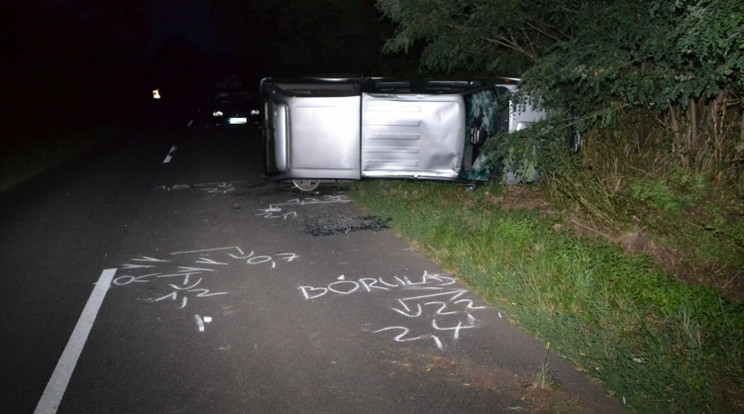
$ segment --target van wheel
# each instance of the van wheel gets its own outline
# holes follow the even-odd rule
[[[315,190],[320,184],[320,180],[304,179],[293,179],[292,182],[295,187],[301,191],[307,192]]]

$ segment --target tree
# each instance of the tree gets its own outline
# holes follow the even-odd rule
[[[549,2],[541,0],[377,0],[379,9],[398,25],[396,33],[386,44],[387,51],[403,51],[420,42],[425,46],[420,60],[425,67],[448,72],[462,70],[481,75],[523,77],[522,90],[533,96],[541,96],[553,115],[553,120],[575,123],[574,117],[582,121],[586,129],[599,120],[608,125],[620,110],[644,110],[673,133],[672,150],[684,165],[705,165],[744,155],[744,57],[744,2],[736,0],[602,0],[591,2],[568,0]],[[730,131],[738,126],[740,133],[734,137]],[[739,154],[731,154],[731,148],[739,148]]]
[[[554,43],[573,39],[575,16],[581,11],[582,1],[566,0],[559,2],[544,0],[509,0],[501,1],[479,0],[378,0],[377,5],[383,14],[398,24],[396,34],[385,43],[385,50],[389,52],[407,51],[418,42],[426,43],[420,61],[425,68],[446,72],[461,70],[478,73],[496,73],[500,76],[517,76],[540,59]]]
[[[524,73],[525,87],[544,96],[552,107],[562,106],[589,123],[600,120],[608,124],[620,108],[637,108],[646,111],[664,127],[673,132],[672,150],[684,166],[702,165],[722,161],[732,136],[724,130],[724,125],[735,126],[742,111],[744,84],[744,3],[737,0],[680,0],[675,2],[636,0],[609,2],[600,8],[594,8],[578,15],[577,34],[569,41],[556,43],[550,52]],[[711,136],[712,140],[703,140],[704,135]],[[740,135],[744,141],[744,128]]]

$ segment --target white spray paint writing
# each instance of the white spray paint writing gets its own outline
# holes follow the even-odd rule
[[[262,216],[267,219],[282,219],[286,220],[289,217],[297,217],[297,212],[294,210],[288,211],[284,211],[284,208],[290,208],[304,206],[323,204],[348,203],[352,201],[343,195],[328,195],[318,198],[300,198],[292,199],[282,203],[270,204],[268,208],[258,210],[257,216]]]
[[[374,290],[381,290],[386,291],[397,288],[427,285],[433,285],[437,287],[446,286],[456,283],[455,279],[449,276],[424,272],[420,280],[416,281],[412,281],[408,276],[395,276],[388,278],[360,278],[356,280],[347,280],[344,275],[339,276],[336,281],[330,283],[326,286],[319,287],[305,286],[301,286],[298,288],[302,293],[305,299],[314,299],[319,298],[327,294],[335,294],[346,295],[358,292],[371,292]]]
[[[333,295],[344,296],[355,294],[368,294],[393,291],[406,292],[404,296],[395,300],[395,304],[390,307],[396,315],[403,318],[402,322],[375,330],[373,333],[391,332],[395,334],[393,338],[396,342],[423,341],[431,340],[438,349],[443,350],[459,340],[463,331],[477,327],[476,319],[471,312],[488,308],[484,306],[477,306],[474,300],[468,298],[469,292],[465,289],[455,287],[456,282],[453,277],[439,274],[430,274],[425,271],[420,279],[412,280],[406,276],[347,279],[345,275],[341,275],[332,282],[322,286],[302,286],[298,288],[305,300],[313,300]]]
[[[229,295],[230,291],[214,291],[208,287],[209,280],[219,273],[220,269],[235,263],[271,270],[284,263],[289,263],[299,260],[300,256],[290,252],[285,252],[270,254],[258,254],[254,251],[246,252],[238,246],[172,252],[160,257],[142,255],[131,259],[119,267],[125,272],[111,281],[114,286],[148,286],[147,292],[160,292],[142,299],[148,303],[157,303],[161,302],[176,303],[179,309],[185,309],[192,301]],[[200,331],[203,331],[205,320],[197,319],[197,323],[201,320]]]
[[[210,316],[206,316],[202,317],[201,315],[197,314],[195,316],[195,321],[197,325],[197,328],[199,332],[204,332],[205,330],[205,324],[207,323],[211,323],[212,319]]]
[[[162,185],[155,187],[156,189],[170,192],[171,191],[178,191],[191,189],[195,189],[210,194],[226,194],[234,192],[238,189],[238,186],[244,181],[235,181],[233,182],[223,181],[221,182],[213,182],[194,184],[177,184],[168,186]]]

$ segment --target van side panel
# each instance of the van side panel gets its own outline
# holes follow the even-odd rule
[[[346,97],[297,97],[288,99],[290,169],[288,173],[291,178],[346,179],[360,179],[360,100],[359,96],[350,96]]]
[[[362,93],[362,177],[383,177],[449,179],[457,179],[462,163],[465,135],[465,105],[461,95],[430,95],[378,94]]]

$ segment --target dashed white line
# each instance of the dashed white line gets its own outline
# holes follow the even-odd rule
[[[75,367],[108,289],[110,286],[117,269],[104,269],[87,302],[50,379],[35,410],[35,414],[51,414],[56,413]]]
[[[171,161],[173,154],[177,149],[178,147],[177,145],[173,145],[171,148],[163,161],[164,164],[168,163]]]

